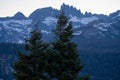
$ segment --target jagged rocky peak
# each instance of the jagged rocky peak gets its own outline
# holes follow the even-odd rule
[[[82,17],[83,15],[84,14],[80,12],[82,11],[75,8],[77,7],[70,6],[64,3],[61,5],[60,11],[61,10],[65,11],[65,13],[69,18],[68,14],[69,16],[69,14],[73,16],[77,16]]]
[[[22,12],[18,12],[12,17],[15,19],[25,19],[26,18]]]
[[[86,11],[84,15],[87,17],[89,17],[93,14],[90,12],[89,12]]]
[[[61,10],[63,10],[67,8],[74,9],[78,10],[75,8],[77,7],[70,6],[64,3],[61,5]]]

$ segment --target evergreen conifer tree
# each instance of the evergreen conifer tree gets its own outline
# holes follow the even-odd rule
[[[72,23],[70,22],[68,22],[68,18],[66,17],[64,12],[62,10],[62,12],[58,17],[56,28],[54,31],[53,29],[53,31],[55,35],[55,39],[53,43],[53,53],[54,51],[53,55],[54,55],[50,61],[51,61],[51,73],[53,77],[54,80],[88,80],[88,77],[81,77],[80,75],[80,71],[81,71],[83,67],[80,62],[80,56],[78,51],[77,50],[77,46],[72,40],[73,36]]]
[[[18,54],[18,60],[15,62],[14,67],[14,73],[13,73],[16,79],[17,80],[50,80],[47,78],[49,77],[45,75],[46,73],[46,69],[45,71],[47,63],[46,61],[47,57],[46,57],[48,50],[49,52],[48,45],[49,44],[45,44],[42,40],[42,35],[38,28],[36,26],[35,31],[34,29],[31,33],[31,35],[30,39],[26,40],[25,47],[26,53],[23,54],[23,53],[19,51]]]

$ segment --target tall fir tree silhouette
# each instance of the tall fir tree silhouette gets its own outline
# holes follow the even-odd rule
[[[73,36],[74,38],[73,33],[72,26],[72,22],[69,22],[67,17],[66,17],[64,12],[62,11],[60,15],[59,14],[56,27],[55,31],[54,29],[53,31],[55,35],[55,39],[53,43],[53,49],[55,56],[54,54],[54,59],[50,59],[53,60],[52,65],[53,66],[52,69],[52,74],[55,80],[88,80],[88,77],[84,77],[80,76],[80,71],[81,71],[83,67],[80,61],[80,57],[79,53],[77,49],[77,45],[72,41]]]
[[[48,76],[45,75],[46,71],[45,73],[46,66],[47,65],[46,63],[46,58],[47,60],[46,56],[48,51],[49,53],[48,44],[45,44],[42,40],[42,35],[40,31],[37,26],[39,25],[34,25],[37,27],[31,32],[31,36],[30,39],[26,40],[25,47],[26,53],[23,53],[19,51],[18,54],[18,60],[15,62],[14,67],[14,75],[16,79],[17,80],[48,80]]]

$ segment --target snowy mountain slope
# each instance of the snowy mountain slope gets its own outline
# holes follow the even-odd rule
[[[107,23],[96,21],[94,22],[92,22],[82,27],[76,28],[75,31],[77,32],[81,31],[83,32],[79,35],[77,33],[77,36],[80,36],[82,35],[87,38],[94,38],[92,37],[97,38],[120,38],[120,24],[119,26],[120,22],[120,21],[113,22],[111,23]]]
[[[84,12],[86,13],[84,14],[80,12],[82,11],[78,10],[72,6],[67,5],[63,4],[60,10],[57,10],[50,7],[39,9],[36,10],[32,13],[31,13],[29,17],[25,17],[21,12],[16,13],[13,17],[0,18],[0,42],[5,42],[18,43],[22,43],[24,42],[24,38],[28,37],[30,35],[30,31],[34,28],[34,24],[39,23],[39,26],[41,30],[44,35],[44,39],[47,40],[47,39],[51,39],[53,35],[52,34],[51,30],[52,30],[55,28],[57,20],[56,17],[62,9],[63,10],[64,10],[66,15],[73,24],[74,35],[77,36],[78,36],[81,38],[92,38],[90,39],[97,38],[120,38],[120,18],[120,13],[119,9],[117,12],[112,13],[108,16],[101,14],[93,14],[88,12]]]
[[[1,24],[0,28],[0,32],[1,36],[0,35],[1,42],[5,42],[18,43],[23,43],[24,39],[24,38],[28,37],[32,29],[32,28],[28,26],[32,23],[32,20],[28,19],[24,20],[25,19],[21,20],[16,20],[12,19],[10,20],[0,21],[0,26]]]
[[[75,16],[70,15],[71,19],[70,17],[70,21],[78,23],[76,22],[80,22],[82,24],[87,24],[96,20],[98,20],[98,18],[94,16],[82,18],[79,18]]]
[[[46,17],[44,21],[41,22],[45,24],[48,26],[56,23],[57,21],[57,19],[56,18],[49,16],[51,17]]]

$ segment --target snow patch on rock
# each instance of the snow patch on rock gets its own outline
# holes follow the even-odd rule
[[[76,31],[78,32],[74,32],[73,35],[79,35],[83,32],[81,31]]]
[[[93,26],[96,28],[102,31],[108,31],[108,28],[111,27],[110,23],[100,23],[96,25]]]
[[[28,19],[30,20],[12,20],[0,21],[1,24],[3,24],[3,26],[6,26],[10,23],[14,23],[12,22],[17,23],[23,25],[28,25],[32,23],[32,20]],[[18,25],[17,24],[17,26],[18,26]]]
[[[87,24],[93,21],[97,20],[99,19],[95,16],[91,16],[93,17],[89,17],[81,18],[81,23],[83,24]]]
[[[43,30],[41,30],[41,32],[46,34],[50,34],[50,32]]]
[[[70,15],[71,18],[70,21],[75,22],[81,22],[80,18],[79,18],[75,16]]]
[[[41,22],[49,26],[50,25],[51,25],[57,22],[57,19],[53,17],[49,16],[50,17],[45,18],[45,20]]]
[[[82,18],[78,18],[78,17],[70,15],[71,19],[70,17],[70,21],[75,22],[79,22],[83,24],[87,24],[93,21],[97,20],[99,19],[95,16]]]
[[[18,40],[19,45],[20,44],[21,44],[25,43],[21,40]]]

